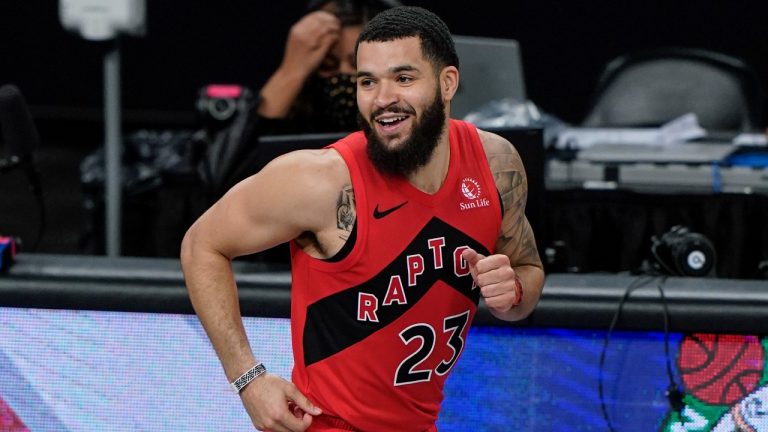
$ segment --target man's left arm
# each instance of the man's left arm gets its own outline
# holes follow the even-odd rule
[[[464,259],[469,262],[472,274],[490,311],[499,319],[513,321],[524,319],[532,312],[539,300],[543,287],[545,276],[532,229],[525,215],[525,209],[528,191],[526,174],[519,154],[507,140],[495,134],[478,130],[484,145],[496,186],[500,195],[503,212],[500,234],[496,244],[496,253],[487,257],[470,250],[465,252]]]

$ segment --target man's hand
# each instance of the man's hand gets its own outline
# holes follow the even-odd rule
[[[523,291],[518,292],[515,270],[511,267],[509,257],[502,254],[497,254],[486,257],[469,248],[462,253],[462,258],[468,263],[472,277],[487,305],[492,312],[503,314],[519,303]]]
[[[241,394],[241,399],[253,423],[258,429],[273,432],[300,432],[306,430],[312,423],[313,417],[322,414],[321,409],[315,406],[291,383],[273,374],[266,374],[257,378],[244,388]]]
[[[289,33],[281,68],[286,74],[295,73],[308,76],[317,69],[331,48],[339,40],[341,28],[341,21],[334,15],[323,10],[310,13],[293,25]]]

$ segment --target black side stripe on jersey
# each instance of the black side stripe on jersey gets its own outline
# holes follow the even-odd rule
[[[308,307],[303,337],[304,361],[307,366],[331,356],[361,341],[394,321],[417,303],[439,279],[477,304],[479,300],[479,289],[472,290],[472,280],[471,275],[460,277],[455,274],[453,252],[457,247],[468,246],[487,256],[488,251],[484,246],[452,226],[437,218],[432,218],[403,251],[370,280],[319,300]],[[377,309],[378,322],[362,321],[357,320],[358,306],[360,294],[375,295],[380,305],[388,292],[390,278],[394,275],[400,275],[407,298],[407,304],[394,303]],[[421,254],[425,260],[424,271],[417,278],[418,284],[412,287],[408,285],[408,273],[407,256]],[[433,252],[428,246],[428,240],[441,237],[445,239],[445,245],[442,249],[442,268],[435,270]]]

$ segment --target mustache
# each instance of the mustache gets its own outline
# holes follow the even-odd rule
[[[375,121],[375,118],[385,113],[400,114],[409,114],[414,115],[416,111],[412,108],[395,106],[390,106],[392,107],[387,107],[382,109],[378,109],[372,112],[370,118],[371,122]]]

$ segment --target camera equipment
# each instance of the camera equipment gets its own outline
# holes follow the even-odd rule
[[[35,161],[34,154],[39,145],[39,136],[30,113],[25,99],[18,88],[10,84],[0,86],[0,128],[2,132],[2,137],[8,148],[10,158],[0,160],[0,173],[17,168],[23,169],[27,176],[31,189],[36,196],[42,194],[39,176]]]
[[[37,237],[32,247],[32,251],[36,250],[43,236],[46,225],[46,214],[40,175],[35,159],[35,153],[39,145],[39,136],[25,99],[18,88],[10,84],[0,86],[0,128],[2,132],[2,140],[8,148],[8,158],[0,158],[0,174],[16,169],[23,170],[29,183],[31,191],[38,205],[39,213],[39,224]]]
[[[687,227],[677,224],[659,238],[654,235],[651,239],[652,243],[651,250],[657,269],[669,274],[677,276],[685,276],[702,277],[711,275],[715,267],[716,259],[715,249],[711,241],[701,234],[690,231]]]
[[[239,85],[217,84],[212,84],[204,87],[199,90],[196,105],[197,111],[202,120],[207,126],[215,128],[225,126],[239,112],[245,111],[248,107],[248,103],[252,98],[251,91],[247,88]]]
[[[15,238],[0,235],[0,273],[6,272],[13,262],[16,252]]]

